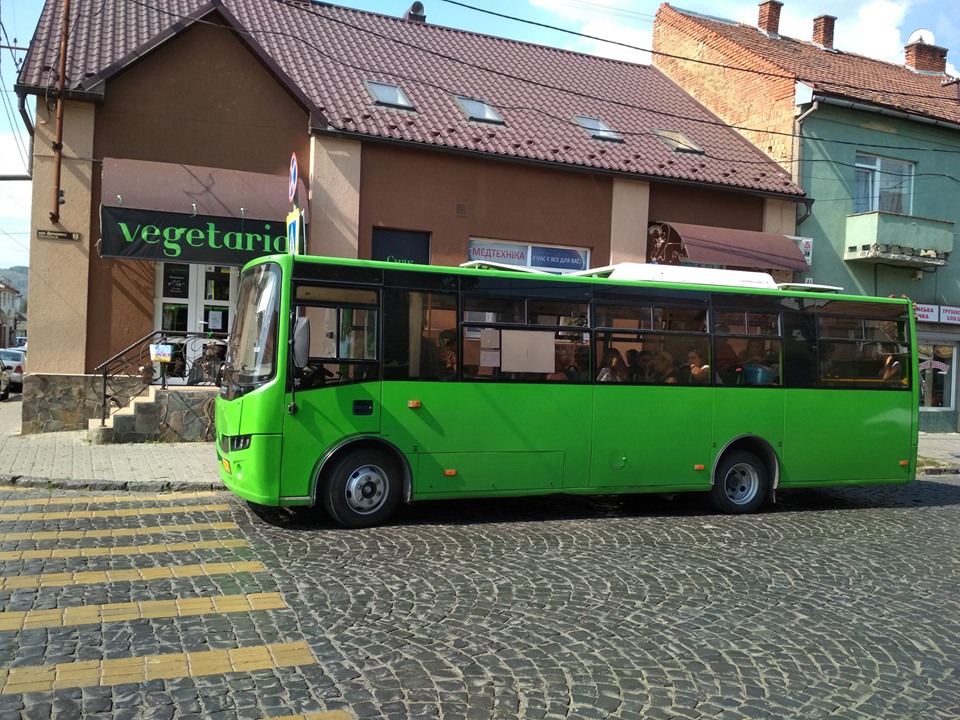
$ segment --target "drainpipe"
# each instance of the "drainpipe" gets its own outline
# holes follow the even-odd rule
[[[61,26],[61,40],[59,66],[59,88],[57,100],[57,108],[55,138],[52,147],[54,154],[54,186],[53,209],[49,215],[51,222],[56,225],[60,220],[59,205],[60,207],[63,124],[66,63],[69,25],[70,0],[63,0],[63,14]]]
[[[795,121],[794,157],[795,161],[794,182],[802,187],[801,179],[802,169],[802,157],[803,139],[802,126],[805,119],[818,110],[820,105],[819,100],[815,99],[810,108],[797,117]],[[804,201],[805,209],[804,213],[797,221],[797,227],[801,224],[810,216],[811,212],[812,200]]]
[[[18,110],[30,137],[30,144],[27,161],[27,172],[28,178],[32,177],[33,159],[33,153],[35,134],[35,130],[25,106],[26,102],[26,94],[20,94],[18,97]]]

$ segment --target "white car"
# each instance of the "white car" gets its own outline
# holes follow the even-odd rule
[[[9,384],[8,391],[18,392],[22,392],[23,384],[23,374],[25,373],[26,353],[21,349],[0,349],[0,362],[6,366],[9,379]]]

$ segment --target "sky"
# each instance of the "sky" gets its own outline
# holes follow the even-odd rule
[[[635,62],[648,64],[653,22],[659,0],[423,0],[427,22]],[[903,49],[912,33],[921,28],[932,32],[935,44],[948,49],[948,72],[957,76],[960,65],[960,5],[944,0],[782,0],[780,34],[803,40],[811,40],[813,19],[823,13],[836,16],[834,46],[839,49],[902,65]],[[0,75],[3,111],[0,115],[0,178],[27,174],[30,139],[17,107],[18,101],[13,89],[17,66],[26,54],[23,50],[0,48]],[[0,268],[29,264],[31,190],[29,181],[0,180]],[[33,35],[44,0],[0,0],[0,44],[26,49]],[[682,9],[756,25],[758,14],[757,0],[675,0],[674,5]],[[336,4],[401,17],[413,0],[340,0]],[[484,13],[466,5],[619,43],[588,39]],[[32,108],[32,96],[26,106]]]

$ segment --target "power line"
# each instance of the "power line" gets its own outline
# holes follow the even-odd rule
[[[659,56],[713,67],[792,81],[801,81],[808,84],[821,84],[882,94],[927,99],[944,99],[934,95],[892,90],[888,88],[874,88],[832,80],[818,79],[797,74],[787,74],[742,67],[682,56],[640,47],[627,43],[600,37],[556,26],[477,7],[455,0],[441,0],[444,2],[477,12],[574,36],[624,47],[630,49]],[[870,59],[876,63],[881,61]]]
[[[656,115],[711,126],[729,128],[745,132],[792,138],[805,137],[796,133],[731,124],[722,121],[699,118],[582,92],[509,73],[431,49],[342,20],[322,14],[296,0],[272,0],[296,11],[306,13],[319,20],[343,26],[364,34],[419,51],[432,56],[497,76],[525,83],[540,88]],[[300,42],[318,54],[345,67],[365,72],[374,72],[417,83],[451,94],[459,94],[461,90],[446,87],[420,77],[411,76],[380,68],[372,68],[355,64],[334,56],[306,40],[301,33],[293,33],[277,30],[226,27],[221,24],[186,16],[163,8],[143,0],[126,0],[128,2],[179,20],[187,19],[197,24],[230,31],[256,39],[257,35],[285,37]],[[874,145],[869,146],[881,149],[932,151],[930,148]],[[823,138],[817,138],[821,142],[862,147],[863,143]],[[494,15],[501,15],[452,0],[443,1]],[[720,65],[732,69],[771,75],[762,71],[754,71]],[[941,153],[960,153],[957,149],[935,150]],[[492,104],[497,108],[510,109],[508,105]],[[96,14],[100,14],[104,5],[103,1],[99,9]],[[536,25],[543,25],[532,21],[521,21]],[[544,24],[547,29],[561,29]],[[508,19],[517,19],[512,16],[502,15]]]

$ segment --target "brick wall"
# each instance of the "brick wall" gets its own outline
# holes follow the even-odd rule
[[[654,25],[653,47],[655,52],[669,53],[669,56],[654,54],[653,64],[700,102],[730,125],[737,126],[741,135],[788,171],[792,172],[794,103],[794,81],[789,78],[780,78],[729,69],[735,67],[783,75],[783,71],[761,57],[699,26],[692,20],[662,5]],[[711,65],[678,58],[688,58],[717,64]],[[755,128],[763,131],[742,130],[738,128]]]

